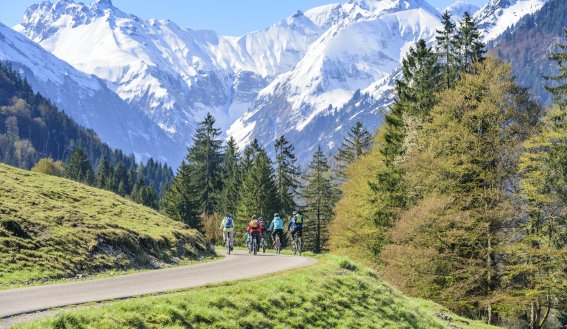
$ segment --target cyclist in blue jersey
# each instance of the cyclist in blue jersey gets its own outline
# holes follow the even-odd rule
[[[272,221],[270,225],[268,231],[269,229],[272,233],[271,234],[273,243],[275,244],[276,238],[275,240],[276,235],[279,236],[280,242],[282,241],[283,229],[284,225],[283,221],[278,213],[275,213]]]

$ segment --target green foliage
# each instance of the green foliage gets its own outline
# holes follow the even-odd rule
[[[330,167],[326,158],[322,151],[319,145],[309,166],[308,172],[305,178],[306,183],[302,196],[305,201],[305,213],[306,217],[304,225],[304,240],[305,250],[310,250],[316,253],[320,253],[324,250],[328,249],[327,242],[329,237],[328,230],[328,226],[334,215],[334,207],[338,197],[338,190],[333,186]]]
[[[490,59],[474,66],[475,75],[464,75],[455,88],[441,93],[439,103],[431,113],[431,117],[423,126],[419,146],[411,151],[404,166],[405,180],[408,188],[418,193],[411,207],[402,213],[391,233],[391,243],[383,249],[381,257],[387,264],[384,275],[410,293],[446,303],[456,310],[472,317],[480,314],[491,324],[497,317],[494,307],[495,296],[501,288],[499,269],[504,223],[515,214],[511,195],[502,188],[514,179],[515,159],[514,153],[528,135],[539,114],[539,106],[529,98],[527,91],[516,86],[509,68],[496,60]]]
[[[239,203],[235,225],[240,232],[244,232],[247,224],[252,216],[261,216],[267,219],[271,217],[277,208],[277,193],[274,170],[272,166],[272,163],[264,149],[260,148],[254,150],[255,156],[252,160],[252,165],[247,171],[242,184]],[[250,149],[256,148],[256,145],[249,145],[245,151],[245,154],[251,154]]]
[[[66,170],[66,176],[71,179],[80,182],[84,183],[89,185],[94,183],[94,175],[92,167],[90,162],[81,148],[77,148],[71,157],[67,165]]]
[[[372,139],[370,133],[365,128],[361,121],[357,121],[354,126],[351,127],[341,145],[338,149],[335,159],[337,162],[337,166],[339,175],[344,177],[345,168],[368,151],[372,144]]]
[[[78,274],[93,274],[108,270],[122,270],[136,268],[155,268],[155,259],[167,263],[177,263],[181,257],[196,258],[207,253],[207,244],[203,237],[195,231],[152,210],[119,197],[115,194],[61,178],[22,170],[0,164],[0,287],[74,277]]]
[[[378,280],[374,272],[346,260],[328,256],[320,259],[319,263],[311,267],[264,277],[258,280],[250,280],[202,289],[197,289],[169,296],[147,297],[115,302],[98,307],[65,312],[55,317],[20,325],[14,328],[151,328],[379,328],[447,328],[447,322],[436,317],[433,313],[442,312],[452,317],[455,324],[465,329],[485,329],[496,328],[456,316],[437,304],[403,296],[399,292]],[[354,266],[346,269],[339,265],[348,263]]]
[[[63,163],[60,161],[55,161],[49,158],[42,158],[31,170],[31,171],[53,176],[64,177],[65,175],[65,169]]]
[[[236,213],[239,201],[240,190],[242,182],[242,173],[240,155],[236,142],[233,137],[230,137],[225,147],[223,162],[221,168],[221,174],[222,190],[220,194],[220,203],[219,207],[222,214],[228,212],[234,215]]]
[[[200,124],[193,137],[193,145],[189,148],[186,160],[190,175],[192,192],[195,198],[198,212],[209,215],[215,212],[218,208],[218,195],[221,189],[221,184],[220,169],[222,158],[222,141],[218,138],[221,134],[220,129],[214,127],[216,121],[209,112]]]
[[[291,214],[296,207],[295,196],[299,187],[299,170],[296,163],[297,161],[294,152],[294,148],[283,135],[275,142],[276,160],[276,173],[275,178],[277,198],[277,206],[274,210],[279,212],[283,217],[291,215]]]
[[[548,80],[554,83],[553,84],[545,87],[554,97],[554,102],[561,108],[567,107],[567,44],[558,44],[559,51],[553,53],[549,58],[551,60],[557,63],[559,73],[554,76],[549,76],[545,78]],[[564,29],[565,35],[567,37],[567,28]]]
[[[178,170],[169,189],[165,192],[163,204],[161,210],[172,219],[178,220],[183,222],[192,228],[201,230],[202,226],[198,216],[197,200],[195,195],[192,191],[192,183],[189,166],[183,161],[178,169]]]
[[[446,10],[443,14],[441,22],[443,26],[443,30],[437,30],[436,41],[436,47],[437,53],[442,64],[441,69],[442,80],[444,87],[448,89],[453,87],[458,78],[459,69],[458,66],[459,59],[457,50],[458,46],[456,36],[456,24],[451,20],[451,16]]]
[[[486,54],[485,45],[482,41],[482,36],[475,21],[468,12],[465,12],[462,19],[459,23],[456,39],[456,44],[458,51],[459,58],[458,61],[460,70],[472,74],[475,67],[475,63],[483,61]]]

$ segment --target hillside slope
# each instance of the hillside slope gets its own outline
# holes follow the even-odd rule
[[[65,179],[26,171],[0,164],[0,288],[17,284],[27,284],[39,281],[73,277],[78,274],[88,274],[110,269],[149,268],[158,267],[166,263],[176,263],[183,257],[195,258],[208,254],[206,241],[199,233],[150,209],[131,202],[112,193],[94,188]]]

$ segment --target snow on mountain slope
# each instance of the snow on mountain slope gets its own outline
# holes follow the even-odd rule
[[[439,12],[421,0],[394,0],[372,1],[359,0],[346,2],[338,7],[334,5],[326,6],[305,12],[320,26],[330,25],[327,31],[311,44],[304,57],[292,70],[279,76],[260,92],[251,110],[236,122],[229,131],[242,145],[255,138],[267,146],[279,135],[285,134],[297,147],[300,157],[305,156],[316,143],[325,141],[323,146],[330,150],[342,140],[344,131],[335,131],[327,124],[332,123],[345,127],[358,109],[365,109],[369,125],[380,122],[380,111],[368,104],[387,104],[391,98],[385,91],[375,97],[356,97],[356,91],[392,81],[389,77],[398,69],[401,59],[409,47],[419,39],[431,40],[439,26]],[[352,105],[363,99],[366,107]]]
[[[454,20],[459,20],[463,17],[465,12],[468,12],[472,17],[480,8],[480,7],[462,0],[458,0],[446,8],[445,7],[444,11],[448,11],[452,16],[453,21]]]
[[[490,41],[496,38],[508,28],[517,23],[520,19],[526,15],[534,13],[543,7],[547,0],[488,0],[490,1],[475,13],[474,18],[478,23],[480,28],[484,33],[486,42]]]
[[[17,29],[51,52],[84,72],[94,74],[108,82],[108,86],[127,102],[141,109],[164,130],[178,141],[187,142],[197,122],[208,112],[212,112],[222,127],[226,128],[248,108],[259,90],[265,86],[274,77],[293,68],[303,56],[309,44],[322,33],[321,29],[300,13],[283,20],[264,30],[251,33],[239,38],[220,36],[213,31],[183,29],[169,20],[143,20],[123,12],[113,6],[110,0],[99,0],[88,6],[68,0],[61,0],[55,3],[44,2],[30,7]]]
[[[139,158],[153,157],[162,161],[168,161],[174,165],[180,162],[182,156],[178,150],[179,146],[174,143],[151,121],[140,116],[107,87],[103,81],[95,77],[80,72],[51,54],[19,33],[0,23],[0,60],[8,62],[25,77],[35,90],[51,100],[60,110],[65,112],[80,124],[96,131],[101,138],[111,146],[122,149],[125,153],[133,153]]]

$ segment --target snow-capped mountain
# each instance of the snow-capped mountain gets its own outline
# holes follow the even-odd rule
[[[27,10],[21,24],[15,28],[54,54],[82,71],[96,75],[108,82],[108,86],[129,103],[141,109],[164,130],[179,141],[187,142],[196,122],[200,120],[206,112],[212,112],[225,129],[248,108],[260,89],[276,76],[293,68],[303,56],[309,44],[322,33],[321,29],[302,15],[294,15],[262,31],[250,33],[240,38],[220,36],[213,31],[183,29],[169,20],[143,20],[125,13],[113,6],[110,0],[99,0],[88,6],[71,0],[61,0],[55,3],[45,2],[32,6]]]
[[[332,127],[343,127],[321,146],[330,150],[340,142],[354,115],[348,112],[358,100],[353,98],[357,90],[363,90],[383,83],[398,69],[401,59],[409,47],[419,39],[431,40],[440,24],[440,13],[422,0],[393,0],[371,1],[347,1],[341,5],[321,7],[305,13],[305,17],[313,17],[317,25],[329,27],[308,49],[303,59],[290,71],[280,75],[261,91],[252,108],[232,126],[229,132],[243,143],[257,137],[263,144],[271,144],[278,135],[285,134],[295,144],[299,145],[299,157],[309,155],[318,142],[323,142],[322,137],[330,134],[336,128],[322,127],[320,123],[326,121],[333,123]],[[371,97],[365,98],[365,103],[372,104],[388,103],[385,93],[379,95],[370,102]],[[380,120],[376,110],[370,124]],[[368,113],[373,112],[366,106]]]
[[[508,28],[517,23],[520,19],[526,15],[534,13],[543,7],[547,0],[489,0],[487,4],[486,4],[477,11],[473,18],[478,22],[480,28],[484,33],[486,43],[496,38],[504,32]]]
[[[236,138],[241,146],[257,137],[262,145],[270,145],[277,136],[284,134],[294,143],[301,161],[306,163],[313,147],[320,143],[330,152],[340,143],[349,126],[361,118],[370,130],[380,126],[384,109],[393,99],[392,86],[403,56],[409,47],[421,38],[431,42],[440,23],[440,12],[423,0],[353,0],[314,8],[303,13],[299,11],[263,30],[252,32],[240,37],[222,36],[213,31],[185,29],[168,20],[144,20],[115,8],[110,0],[99,0],[87,5],[69,0],[60,0],[53,3],[46,1],[29,7],[16,29],[52,53],[80,70],[103,79],[108,87],[138,111],[140,116],[147,116],[169,136],[179,143],[189,143],[196,124],[207,112],[211,112],[226,132]],[[492,0],[474,16],[482,18],[485,28],[495,35],[517,7],[533,9],[540,0]],[[453,7],[455,15],[472,8],[459,1]]]
[[[467,11],[472,17],[480,8],[480,7],[462,0],[457,0],[457,1],[450,5],[446,8],[443,10],[449,12],[451,15],[453,20],[460,20]]]
[[[158,126],[148,119],[141,116],[110,90],[102,80],[79,71],[56,57],[22,35],[0,23],[0,60],[7,62],[27,79],[33,89],[51,100],[60,110],[64,111],[80,124],[97,132],[100,137],[112,147],[119,148],[128,153],[133,153],[140,159],[146,158],[150,156],[161,161],[169,161],[174,163],[181,160],[182,154],[178,151],[179,146],[169,139]]]

